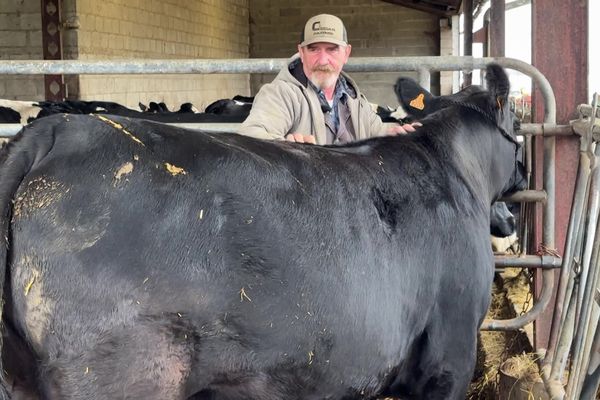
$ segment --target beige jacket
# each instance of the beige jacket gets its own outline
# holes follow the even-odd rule
[[[288,67],[294,61],[300,57],[297,53],[289,61],[288,65],[280,71],[276,78],[270,83],[263,86],[255,97],[251,111],[238,132],[244,135],[265,139],[283,139],[287,134],[292,133],[312,134],[316,139],[316,144],[326,144],[326,126],[317,93],[308,85],[299,82],[290,72]],[[358,89],[357,85],[349,76],[342,72],[347,82],[356,90],[356,98],[348,98],[348,105],[355,134],[358,140],[384,135],[386,130],[380,118],[371,108],[366,98]]]

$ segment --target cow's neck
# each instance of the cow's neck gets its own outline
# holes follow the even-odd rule
[[[459,169],[472,191],[478,193],[485,194],[485,201],[487,205],[491,204],[501,193],[515,167],[515,147],[498,132],[497,128],[477,124],[473,126],[462,126],[462,132],[453,139],[453,150],[456,164],[461,165]]]

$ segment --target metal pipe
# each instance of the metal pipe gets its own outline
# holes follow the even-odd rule
[[[522,135],[547,136],[567,136],[575,134],[571,125],[550,125],[535,123],[528,123],[526,124],[522,124],[518,134]]]
[[[94,61],[88,60],[63,60],[59,61],[29,60],[22,61],[10,60],[0,60],[0,74],[18,75],[29,74],[134,74],[144,73],[165,74],[199,73],[206,74],[223,73],[227,74],[234,73],[244,74],[249,73],[276,73],[287,64],[288,59],[191,59],[169,60],[142,60],[138,59]],[[544,108],[549,119],[544,122],[555,124],[556,104],[554,93],[547,79],[539,70],[527,63],[517,59],[502,57],[487,57],[481,58],[450,56],[424,56],[422,57],[352,57],[343,69],[348,72],[384,72],[417,71],[424,69],[430,71],[453,71],[467,69],[481,69],[491,62],[495,62],[507,68],[522,72],[531,77],[544,98]]]
[[[510,195],[510,196],[503,197],[498,201],[513,202],[540,202],[544,203],[547,199],[547,193],[542,190],[523,190]]]
[[[598,324],[594,327],[595,329],[593,343],[590,353],[591,357],[586,376],[582,386],[582,391],[580,395],[580,400],[593,400],[596,398],[596,394],[600,385],[600,364],[599,360],[600,350],[600,330]]]
[[[512,267],[517,268],[532,268],[553,269],[560,268],[562,263],[562,258],[548,255],[544,255],[540,256],[536,255],[512,256],[505,256],[495,255],[494,260],[496,268],[508,268]]]
[[[590,168],[590,160],[585,152],[580,152],[579,165],[573,201],[567,235],[564,256],[564,263],[559,280],[555,309],[551,326],[548,350],[542,365],[542,370],[549,370],[545,372],[553,379],[557,381],[560,377],[559,375],[560,365],[564,363],[562,362],[563,354],[568,351],[570,341],[565,341],[559,346],[558,339],[561,335],[561,328],[565,323],[565,305],[568,305],[572,290],[574,279],[574,271],[573,264],[576,258],[577,253],[576,249],[578,240],[581,234],[580,228],[583,216],[583,212],[586,202],[587,190]]]
[[[582,270],[579,276],[580,288],[576,303],[580,308],[580,313],[575,315],[577,323],[572,351],[573,359],[567,389],[567,396],[578,394],[581,383],[580,374],[584,367],[585,360],[582,351],[586,351],[587,331],[591,315],[595,289],[598,283],[598,273],[597,268],[600,239],[598,220],[600,213],[600,168],[598,164],[600,160],[600,146],[596,146],[595,156],[592,165],[591,179],[587,220],[586,234],[587,234],[582,265]]]
[[[588,369],[595,330],[598,323],[598,311],[594,306],[596,289],[600,283],[600,224],[597,223],[594,234],[593,251],[590,267],[590,276],[587,282],[583,299],[582,312],[582,318],[580,319],[578,333],[575,337],[575,347],[573,353],[575,357],[574,367],[570,372],[569,376],[575,378],[573,386],[575,395],[580,398],[581,391],[583,386],[584,376]]]

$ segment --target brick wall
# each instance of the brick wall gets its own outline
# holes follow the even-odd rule
[[[439,55],[440,43],[440,31],[439,18],[430,14],[377,0],[332,0],[325,2],[321,0],[306,0],[301,3],[293,1],[252,0],[250,10],[250,57],[288,57],[295,53],[304,24],[311,16],[321,13],[329,13],[339,16],[344,22],[347,29],[349,42],[352,46],[352,57],[381,56],[406,56]],[[381,104],[396,105],[397,101],[393,92],[393,86],[400,73],[355,73],[351,75],[370,101]],[[255,93],[263,83],[271,81],[275,75],[254,75],[251,80],[252,89]],[[439,82],[436,74],[432,74],[432,89],[438,91]],[[402,73],[402,75],[417,77],[414,73]]]
[[[176,0],[76,0],[79,26],[77,31],[78,57],[83,60],[128,58],[167,59],[202,58],[248,58],[248,35],[249,29],[248,0],[197,0],[184,2]],[[236,94],[249,94],[249,75],[118,75],[106,76],[80,75],[77,96],[82,99],[111,100],[136,108],[138,102],[163,101],[172,108],[183,102],[191,102],[200,108],[219,98],[230,97]]]
[[[33,59],[43,59],[42,48],[41,19],[40,2],[28,0],[0,0],[0,60]],[[15,75],[0,75],[0,99],[15,99],[42,100],[44,96],[44,84],[42,76]]]

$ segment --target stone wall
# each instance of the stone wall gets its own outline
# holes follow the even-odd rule
[[[416,56],[439,55],[440,47],[440,25],[438,16],[377,0],[332,0],[325,2],[321,0],[306,0],[300,3],[295,1],[283,0],[277,2],[269,0],[253,0],[250,9],[250,55],[257,58],[288,57],[295,53],[305,23],[311,16],[322,13],[335,14],[345,22],[353,57],[382,56]],[[400,73],[354,73],[352,76],[370,101],[393,106],[397,103],[392,87]],[[251,78],[252,91],[256,92],[262,84],[273,79],[274,75],[256,75]],[[438,74],[432,74],[432,87],[434,91],[439,90]],[[402,75],[417,77],[412,73],[401,73]]]

